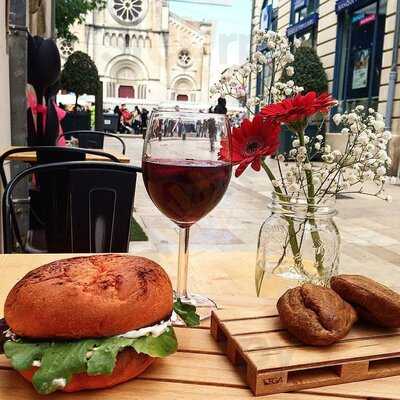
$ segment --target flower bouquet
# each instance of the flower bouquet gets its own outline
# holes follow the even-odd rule
[[[311,118],[326,114],[338,103],[327,93],[318,94],[314,92],[303,93],[303,88],[296,85],[292,79],[285,82],[278,80],[284,71],[290,78],[295,72],[292,64],[296,48],[302,44],[296,40],[292,46],[286,37],[278,33],[258,31],[256,35],[258,44],[267,49],[266,53],[255,52],[251,61],[242,66],[226,70],[212,89],[212,93],[239,99],[246,108],[249,116],[233,127],[231,160],[237,166],[235,174],[238,178],[250,164],[255,171],[264,170],[274,189],[270,207],[272,212],[261,228],[258,246],[256,273],[256,288],[259,295],[262,291],[265,273],[272,277],[291,281],[295,284],[306,281],[324,285],[328,284],[330,277],[338,273],[340,238],[338,230],[332,218],[335,214],[334,201],[338,195],[361,194],[378,197],[390,201],[390,197],[384,191],[387,170],[391,162],[386,150],[392,133],[385,131],[384,117],[373,109],[359,105],[353,110],[333,116],[333,121],[348,138],[344,153],[325,144],[323,136],[319,134],[312,138],[307,135],[306,130]],[[269,79],[265,79],[264,97],[247,97],[245,88],[249,86],[251,74],[260,72],[263,68],[267,69]],[[289,154],[277,154],[281,132],[283,125],[296,136]],[[223,145],[220,154],[221,159],[228,158],[227,147]],[[276,161],[273,166],[267,162],[267,156],[274,156]],[[294,162],[285,161],[290,157]]]

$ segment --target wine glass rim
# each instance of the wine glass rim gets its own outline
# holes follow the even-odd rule
[[[225,114],[205,113],[197,111],[187,110],[154,110],[152,113],[153,118],[155,116],[164,115],[172,119],[171,115],[175,118],[180,117],[189,117],[199,119],[211,119],[209,118],[222,119],[227,120],[227,116]]]

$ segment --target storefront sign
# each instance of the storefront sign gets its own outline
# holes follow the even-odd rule
[[[293,8],[296,12],[299,8],[300,9],[306,6],[306,1],[308,0],[293,0]]]
[[[369,15],[368,15],[364,18],[360,20],[359,25],[362,26],[375,21],[376,19],[376,14],[371,14]]]
[[[359,2],[359,0],[336,0],[335,10],[337,14],[338,14],[353,6]]]
[[[299,22],[291,26],[287,29],[287,36],[289,37],[301,32],[305,31],[309,28],[316,24],[318,21],[319,16],[318,13],[314,13],[305,18]]]

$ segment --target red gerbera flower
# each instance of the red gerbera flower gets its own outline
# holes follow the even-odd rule
[[[316,92],[312,91],[304,95],[299,94],[293,97],[285,99],[278,103],[267,105],[261,110],[261,114],[265,117],[280,123],[284,123],[288,124],[299,121],[302,121],[318,112],[324,113],[328,112],[329,108],[338,103],[334,100],[330,94],[326,93],[317,96]]]
[[[232,148],[229,154],[228,142],[221,142],[220,159],[229,160],[235,165],[239,165],[234,176],[239,177],[250,163],[254,170],[259,171],[261,167],[260,159],[264,157],[275,153],[279,145],[280,124],[265,120],[261,115],[256,115],[252,121],[248,119],[243,120],[240,128],[233,128],[231,140]],[[231,159],[229,156],[231,153]]]

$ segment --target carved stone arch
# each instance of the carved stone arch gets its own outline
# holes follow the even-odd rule
[[[111,46],[110,45],[110,34],[106,32],[103,37],[103,45],[107,47]]]
[[[117,77],[119,71],[120,71],[124,68],[128,68],[132,70],[134,74],[135,80],[145,81],[149,79],[149,73],[147,68],[145,64],[138,58],[132,55],[122,54],[117,56],[110,60],[106,67],[105,71],[107,76],[113,79]]]
[[[144,48],[145,46],[145,42],[143,36],[144,35],[139,35],[138,40],[138,47],[140,48]]]
[[[138,46],[138,40],[136,34],[133,34],[131,37],[131,47],[137,48]]]
[[[117,47],[117,36],[114,32],[111,36],[110,43],[111,46],[113,47]]]
[[[124,36],[121,32],[118,36],[118,48],[124,49],[123,48],[125,47],[125,43]]]

